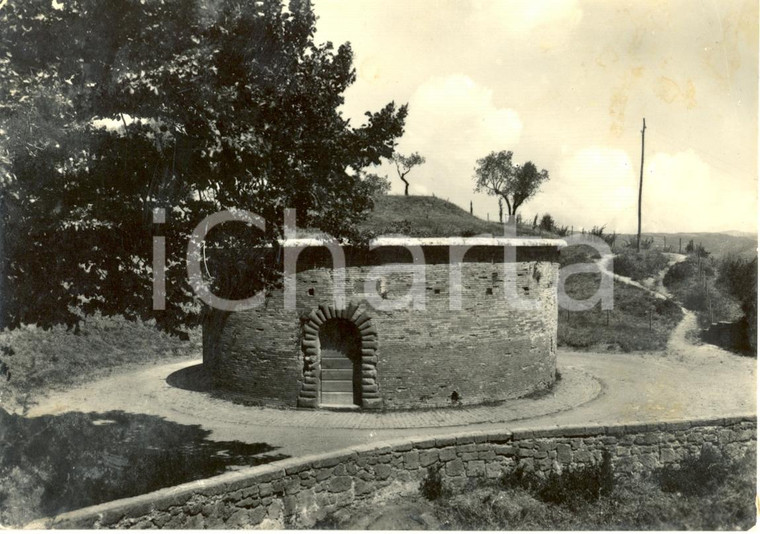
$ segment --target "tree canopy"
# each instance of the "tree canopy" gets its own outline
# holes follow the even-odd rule
[[[475,170],[475,192],[485,192],[490,195],[501,197],[505,202],[510,220],[514,219],[518,209],[523,203],[537,193],[541,184],[549,179],[548,172],[543,168],[540,172],[535,165],[529,161],[522,165],[514,164],[512,160],[513,155],[512,151],[502,151],[498,152],[492,152],[484,158],[477,160],[477,166]]]
[[[396,140],[402,133],[407,108],[390,103],[377,112],[367,112],[365,124],[355,127],[339,113],[344,91],[355,79],[351,46],[314,43],[315,17],[308,0],[291,0],[286,8],[280,0],[69,0],[9,0],[0,6],[0,223],[2,250],[2,324],[74,322],[77,314],[97,310],[133,317],[152,317],[152,236],[165,235],[167,252],[167,308],[156,319],[171,330],[195,314],[184,259],[189,234],[204,217],[222,209],[246,209],[266,220],[265,233],[238,223],[225,225],[208,236],[218,244],[207,269],[217,293],[248,296],[270,280],[271,273],[245,256],[256,242],[275,243],[282,234],[283,209],[296,208],[298,226],[320,229],[342,239],[358,239],[356,224],[370,208],[377,184],[361,170],[392,156]],[[153,224],[153,208],[166,209],[166,224]]]

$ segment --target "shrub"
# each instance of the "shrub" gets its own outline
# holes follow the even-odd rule
[[[562,473],[552,472],[540,488],[536,496],[545,502],[557,504],[564,504],[575,507],[582,502],[596,502],[601,496],[611,494],[614,487],[614,475],[611,462],[611,454],[605,449],[601,462],[578,469],[566,471]]]
[[[559,237],[565,237],[569,235],[570,235],[570,227],[566,225],[564,226],[555,226],[554,231]]]
[[[617,236],[616,231],[611,234],[606,234],[604,230],[605,226],[604,225],[599,227],[595,226],[589,231],[590,234],[600,238],[611,247],[613,246],[616,240]]]
[[[650,238],[642,237],[640,243],[640,250],[649,250],[652,246],[654,242],[654,238],[648,237]],[[625,247],[631,249],[637,249],[638,245],[636,236],[631,236],[624,244]]]
[[[511,472],[503,474],[500,480],[501,485],[507,488],[518,487],[527,490],[543,502],[566,505],[571,508],[576,508],[583,503],[595,502],[602,496],[611,494],[615,486],[615,482],[610,453],[604,449],[601,461],[593,464],[560,472],[554,471],[547,477],[542,477],[531,471],[526,471],[521,467]]]
[[[663,269],[668,265],[668,259],[662,253],[656,250],[646,250],[639,252],[626,251],[616,256],[613,267],[616,274],[629,277],[638,281],[657,275]]]
[[[708,444],[704,444],[698,456],[690,455],[684,458],[678,467],[668,466],[661,469],[657,475],[662,490],[666,492],[676,492],[686,495],[705,495],[712,492],[726,481],[731,470],[731,462],[716,448]]]
[[[663,283],[667,288],[677,283],[682,282],[693,276],[696,272],[694,263],[688,261],[684,261],[673,264],[668,270],[663,279]]]
[[[555,222],[553,218],[550,214],[545,214],[541,219],[539,226],[541,229],[550,232],[555,228]]]
[[[425,478],[421,481],[419,489],[422,496],[429,500],[436,500],[445,495],[445,489],[440,471],[440,467],[429,466]]]

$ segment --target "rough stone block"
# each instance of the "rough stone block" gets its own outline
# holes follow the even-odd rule
[[[404,455],[404,464],[407,469],[416,469],[420,467],[419,460],[419,451],[410,451]]]
[[[473,461],[467,462],[467,466],[466,470],[467,476],[485,476],[485,462],[480,460]]]
[[[440,450],[439,455],[440,460],[445,462],[457,458],[456,451],[453,447],[447,447]]]
[[[348,476],[340,476],[332,478],[330,481],[328,488],[331,493],[337,493],[347,491],[352,487],[353,482],[352,477]]]
[[[420,466],[425,467],[429,466],[433,464],[438,461],[439,455],[437,451],[426,451],[421,452],[419,456],[419,462]]]
[[[572,451],[570,445],[564,443],[560,443],[557,447],[557,460],[562,464],[569,464],[572,460]]]
[[[445,470],[446,474],[451,477],[455,477],[463,475],[465,472],[464,464],[461,459],[456,459],[447,463]]]

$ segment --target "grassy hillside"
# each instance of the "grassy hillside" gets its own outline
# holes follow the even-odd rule
[[[149,364],[167,360],[185,358],[199,353],[201,344],[200,328],[190,330],[190,341],[183,341],[158,330],[153,322],[132,321],[119,316],[105,317],[98,314],[82,319],[77,333],[61,325],[48,329],[27,325],[11,330],[0,331],[0,409],[12,409],[26,406],[36,398],[52,389],[64,389],[108,374],[126,366],[136,364]]]
[[[681,241],[683,253],[690,240],[694,241],[695,245],[700,244],[715,257],[722,257],[728,255],[737,255],[749,258],[756,256],[758,243],[757,235],[736,232],[716,233],[650,233],[642,234],[642,238],[654,238],[653,247],[661,250],[666,242],[672,252],[679,252],[679,238]],[[617,242],[621,246],[630,239],[636,240],[635,234],[619,234]]]
[[[466,237],[484,234],[491,234],[498,237],[504,235],[503,226],[497,222],[488,222],[474,216],[451,202],[431,196],[403,196],[389,195],[377,198],[374,209],[360,226],[362,230],[378,235],[401,234],[418,237],[438,237],[455,236]],[[553,235],[521,224],[518,228],[518,236],[535,236],[556,237]]]

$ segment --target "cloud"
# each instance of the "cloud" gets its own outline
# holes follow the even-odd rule
[[[477,14],[479,18],[486,19],[483,23],[497,24],[505,30],[511,33],[526,34],[549,26],[566,28],[578,24],[582,18],[583,13],[576,0],[511,0],[507,2],[488,0],[476,0],[473,4],[473,12]]]
[[[727,175],[720,174],[693,150],[672,153],[659,152],[647,156],[645,163],[642,208],[642,232],[717,231],[734,230],[755,231],[757,207],[755,184],[748,182],[744,188],[737,188]],[[605,225],[608,230],[616,230],[621,233],[635,233],[637,226],[639,171],[638,161],[633,162],[626,151],[602,146],[590,146],[573,152],[561,160],[538,196],[523,208],[523,216],[528,220],[535,214],[550,213],[560,225],[574,225],[575,230]]]
[[[600,146],[590,146],[575,151],[561,160],[536,202],[541,204],[542,212],[549,212],[561,224],[573,225],[577,229],[605,225],[609,229],[617,228],[630,222],[631,216],[635,217],[635,207],[637,196],[635,171],[628,154],[623,150]],[[533,212],[530,203],[525,209],[524,217]]]
[[[411,192],[415,194],[436,194],[462,204],[473,198],[473,171],[477,160],[492,151],[512,149],[519,141],[523,127],[519,114],[513,109],[499,107],[494,103],[492,90],[477,83],[467,76],[460,73],[447,76],[428,79],[417,88],[410,99],[405,133],[399,144],[398,150],[403,153],[418,152],[426,158],[426,163],[410,172]],[[393,193],[403,192],[394,167],[386,164],[374,172],[387,175],[391,180]]]
[[[655,153],[645,166],[643,203],[644,207],[643,226],[651,231],[672,229],[718,231],[732,229],[754,231],[756,226],[757,203],[756,196],[756,183],[747,183],[745,187],[737,187],[737,183],[707,163],[693,149],[675,153]]]
[[[430,79],[417,88],[410,101],[406,132],[402,144],[412,150],[443,154],[458,161],[467,161],[471,167],[475,160],[493,150],[500,150],[518,143],[523,127],[522,122],[516,110],[496,107],[493,100],[493,91],[476,83],[470,78],[462,74],[456,74],[450,76]]]

